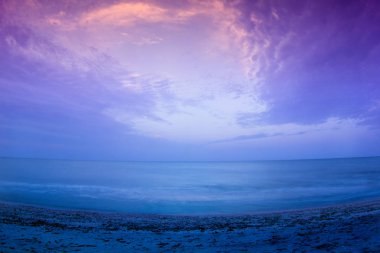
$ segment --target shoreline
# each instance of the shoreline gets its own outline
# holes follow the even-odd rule
[[[157,216],[162,217],[200,217],[198,218],[207,217],[238,217],[249,216],[266,215],[277,214],[296,213],[300,212],[302,213],[307,212],[307,213],[323,209],[334,208],[343,208],[347,207],[367,205],[373,203],[380,203],[380,197],[369,197],[369,198],[353,200],[354,201],[347,201],[334,204],[328,204],[312,207],[308,207],[294,208],[279,210],[257,211],[250,212],[234,213],[190,213],[172,214],[150,213],[137,213],[115,210],[106,210],[74,208],[54,206],[50,206],[18,202],[6,201],[0,200],[0,207],[4,205],[15,206],[27,208],[32,208],[48,210],[52,211],[71,212],[97,213],[106,215],[108,214],[112,215],[114,214],[122,216],[130,216],[153,217]]]
[[[130,214],[122,213],[75,210],[60,210],[0,202],[0,252],[23,252],[34,249],[38,252],[59,252],[63,251],[96,252],[112,251],[117,252],[182,251],[180,252],[251,251],[285,252],[290,251],[355,251],[376,252],[380,251],[380,198],[371,200],[337,205],[326,207],[244,215],[191,216]]]

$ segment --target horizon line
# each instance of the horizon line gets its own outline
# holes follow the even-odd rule
[[[372,156],[362,156],[342,157],[338,157],[316,158],[307,158],[285,159],[265,159],[243,160],[219,160],[221,161],[213,160],[166,160],[130,160],[114,159],[116,160],[108,159],[103,160],[99,159],[81,159],[59,158],[52,158],[30,157],[20,157],[4,156],[0,156],[0,159],[14,159],[37,160],[52,160],[67,161],[90,162],[125,162],[134,163],[132,162],[141,163],[240,163],[258,162],[281,161],[293,161],[316,160],[326,160],[349,159],[372,158],[380,158],[380,155],[376,155]]]

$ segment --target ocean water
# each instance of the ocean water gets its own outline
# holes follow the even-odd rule
[[[154,214],[237,214],[316,207],[368,199],[380,197],[380,157],[366,158],[279,161],[241,162],[118,162],[18,159],[0,158],[0,201],[14,202],[59,208],[78,209]]]

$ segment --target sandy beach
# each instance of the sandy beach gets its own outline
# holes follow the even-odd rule
[[[170,251],[185,252],[363,252],[380,252],[380,200],[370,201],[322,208],[238,216],[177,216],[155,215],[134,215],[119,213],[113,213],[51,209],[5,203],[0,203],[0,252],[166,252]]]

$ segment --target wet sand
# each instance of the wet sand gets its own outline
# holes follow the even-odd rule
[[[166,252],[170,251],[185,252],[380,252],[380,200],[369,201],[323,208],[260,214],[233,216],[178,216],[156,215],[133,215],[117,213],[112,213],[50,209],[6,203],[0,203],[0,252]]]

